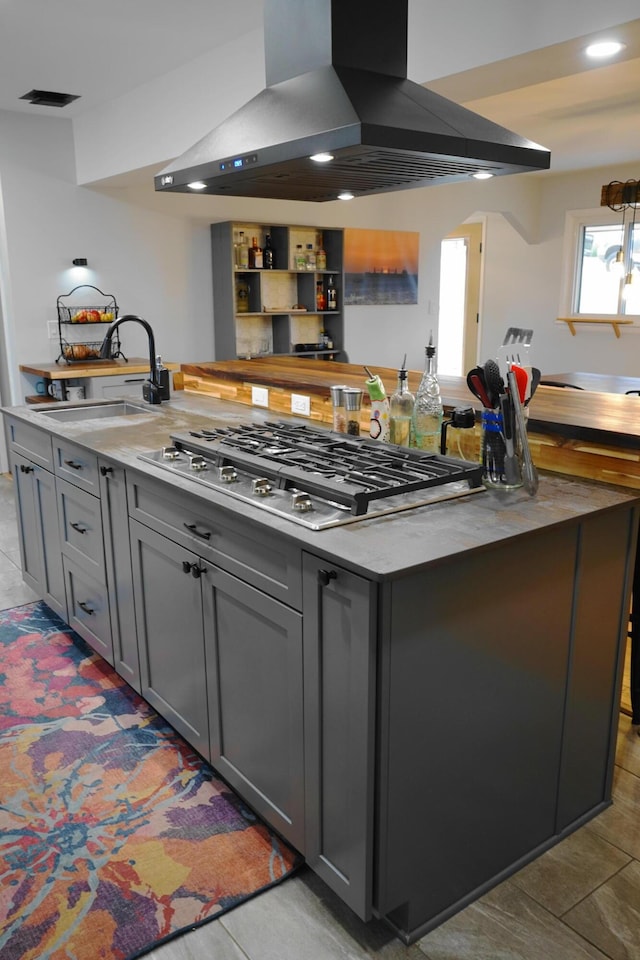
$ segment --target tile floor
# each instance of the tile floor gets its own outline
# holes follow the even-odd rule
[[[226,915],[151,952],[148,960],[366,960],[527,960],[640,960],[640,738],[625,714],[620,717],[614,787],[614,804],[598,817],[411,947],[406,947],[379,921],[363,924],[306,868],[289,881],[259,896]],[[0,475],[0,610],[37,599],[21,580],[11,478]]]

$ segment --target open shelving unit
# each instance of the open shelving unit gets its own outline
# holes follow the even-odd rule
[[[217,361],[269,355],[284,355],[345,360],[342,302],[343,290],[343,233],[342,229],[243,222],[223,222],[211,224],[213,279],[215,350]],[[266,236],[270,235],[274,253],[274,269],[238,269],[235,262],[235,243],[241,230],[250,243],[255,236],[263,248]],[[294,256],[298,244],[305,248],[310,242],[315,250],[320,238],[327,257],[327,270],[300,270],[295,268]],[[337,310],[317,310],[316,285],[322,283],[324,291],[331,276],[337,292]],[[248,310],[238,310],[237,290],[239,282],[248,288]],[[324,348],[321,343],[321,331],[326,331],[331,341],[331,349]]]

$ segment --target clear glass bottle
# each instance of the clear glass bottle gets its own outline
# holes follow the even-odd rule
[[[418,390],[416,394],[413,415],[413,428],[414,442],[416,447],[427,452],[438,453],[440,449],[440,437],[443,414],[443,407],[436,370],[436,349],[433,343],[432,335],[430,335],[429,345],[425,349],[426,357],[424,370]]]
[[[297,244],[294,259],[294,270],[306,270],[306,260],[302,244]]]
[[[249,269],[249,247],[245,236],[244,231],[240,231],[237,249],[237,267],[240,269]]]
[[[310,243],[306,245],[306,252],[305,257],[306,269],[310,271],[315,271],[316,267],[316,255],[312,244]]]
[[[398,373],[398,380],[396,390],[390,399],[390,442],[399,445],[409,447],[411,443],[412,425],[412,419],[414,404],[414,395],[408,390],[407,377],[407,371],[405,367],[406,355],[402,366]]]

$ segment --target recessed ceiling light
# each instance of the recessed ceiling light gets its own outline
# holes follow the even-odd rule
[[[341,200],[350,200],[354,199],[354,194],[349,191],[343,191],[338,195],[338,199]]]
[[[310,158],[313,161],[319,163],[326,163],[331,161],[335,158],[332,154],[323,152],[312,155]]]
[[[477,180],[483,180],[493,178],[494,174],[487,171],[479,171],[470,175]]]
[[[189,189],[196,190],[196,191],[206,189],[206,184],[201,181],[195,181],[188,184]]]
[[[589,57],[600,59],[613,56],[621,51],[625,45],[618,41],[609,40],[607,41],[599,41],[588,46],[585,51]]]

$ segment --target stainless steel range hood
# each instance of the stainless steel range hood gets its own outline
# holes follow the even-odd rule
[[[266,88],[156,176],[155,190],[193,192],[192,183],[206,184],[199,192],[207,194],[312,201],[335,200],[342,191],[362,196],[464,180],[481,171],[497,175],[549,169],[550,152],[407,79],[408,0],[289,0],[265,0],[265,30]],[[331,162],[317,163],[309,158],[322,152],[333,155]]]

